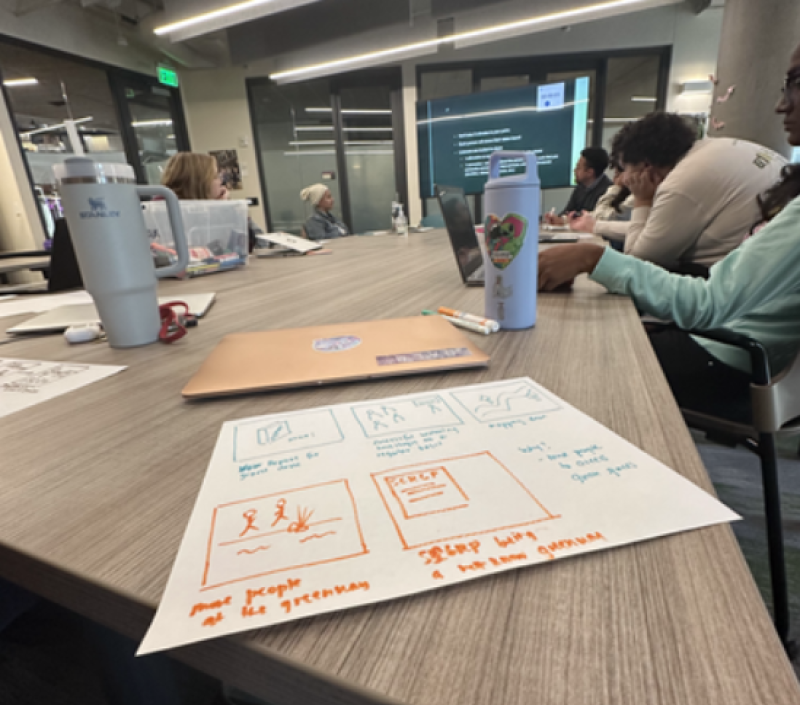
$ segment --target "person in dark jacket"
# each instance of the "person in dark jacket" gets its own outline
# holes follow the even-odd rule
[[[594,147],[590,147],[583,150],[574,170],[575,179],[578,185],[574,189],[566,206],[559,216],[552,214],[545,214],[544,222],[550,224],[565,224],[569,214],[574,213],[579,214],[584,211],[590,212],[594,210],[598,201],[613,184],[605,172],[609,164],[609,156],[605,149]]]

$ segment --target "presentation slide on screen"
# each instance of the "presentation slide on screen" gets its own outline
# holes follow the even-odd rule
[[[434,186],[440,184],[462,187],[467,194],[481,194],[488,177],[489,156],[496,151],[532,151],[536,153],[542,188],[568,187],[574,183],[573,168],[586,144],[589,91],[589,77],[580,77],[552,83],[425,101],[417,103],[417,116],[421,197],[435,197]],[[506,160],[501,167],[501,174],[517,173],[525,167],[522,161]]]

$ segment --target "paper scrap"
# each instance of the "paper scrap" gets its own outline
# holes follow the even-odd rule
[[[712,496],[526,377],[397,397],[231,421],[223,425],[158,611],[137,653],[144,654],[225,635],[417,593],[511,569],[623,545],[739,518]]]
[[[736,85],[731,85],[724,94],[717,97],[716,100],[717,103],[723,103],[727,102],[730,97],[733,93],[735,89]]]
[[[17,359],[0,358],[0,417],[14,413],[80,388],[126,369],[124,366],[91,365],[71,362],[57,362]]]

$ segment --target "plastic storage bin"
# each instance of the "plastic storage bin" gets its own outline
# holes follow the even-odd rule
[[[246,264],[248,257],[247,205],[245,200],[225,201],[187,200],[180,203],[185,232],[189,248],[190,260],[184,275],[191,277],[231,269]],[[150,240],[151,249],[157,266],[165,266],[175,260],[174,242],[166,211],[166,203],[161,200],[142,203],[144,218]]]

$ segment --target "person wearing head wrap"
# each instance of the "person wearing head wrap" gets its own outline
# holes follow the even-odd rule
[[[323,184],[317,183],[302,190],[300,195],[302,199],[309,202],[314,208],[314,213],[305,221],[304,230],[307,237],[312,240],[327,240],[346,236],[350,234],[346,225],[335,217],[331,210],[334,204],[334,199],[329,189]]]

